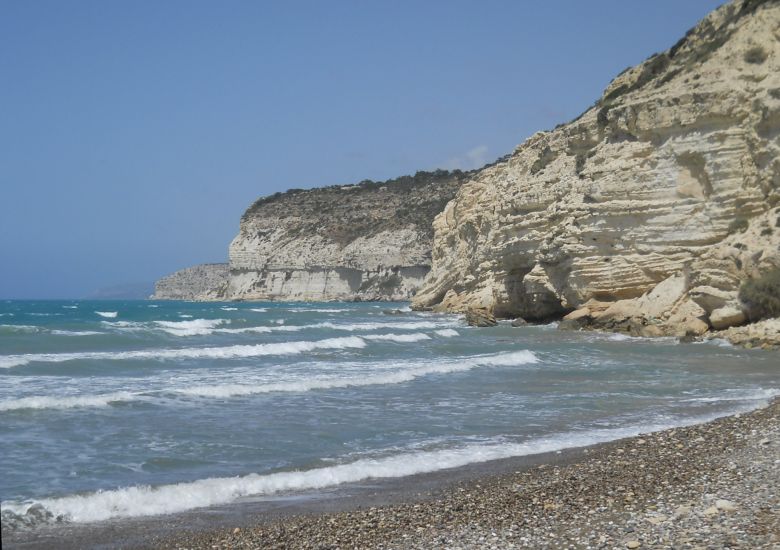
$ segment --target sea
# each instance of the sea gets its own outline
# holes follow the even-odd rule
[[[504,322],[493,328],[468,328],[461,316],[415,312],[404,303],[209,303],[134,301],[0,301],[0,506],[3,531],[181,512],[202,507],[240,503],[244,499],[306,493],[344,484],[437,471],[497,459],[557,451],[698,422],[759,407],[780,392],[780,361],[776,353],[736,348],[721,340],[683,345],[673,338],[639,339],[617,334],[559,331],[555,323],[515,328]]]

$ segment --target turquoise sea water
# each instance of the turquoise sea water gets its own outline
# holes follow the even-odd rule
[[[562,449],[698,421],[757,406],[780,391],[780,361],[776,353],[736,349],[723,343],[679,344],[673,339],[640,340],[613,334],[559,332],[554,326],[470,328],[457,316],[410,312],[405,304],[194,303],[170,302],[0,301],[0,493],[3,529],[28,528],[43,522],[84,522],[178,511],[286,491],[303,491],[376,477],[396,477],[492,459]]]

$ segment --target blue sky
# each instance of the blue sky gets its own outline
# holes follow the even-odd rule
[[[207,1],[51,1],[3,0],[0,7],[0,298],[80,297],[102,286],[152,280],[187,265],[226,260],[228,244],[237,231],[240,215],[257,197],[293,187],[303,188],[387,178],[432,168],[471,168],[509,152],[531,134],[573,118],[592,103],[615,74],[670,46],[721,0],[480,1],[309,2]]]

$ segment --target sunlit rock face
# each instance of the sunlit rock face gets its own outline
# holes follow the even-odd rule
[[[779,264],[780,211],[775,205],[780,204],[780,2],[736,1],[714,11],[669,50],[623,72],[607,88],[598,102],[575,121],[532,136],[505,160],[475,173],[434,221],[433,267],[414,299],[414,307],[459,311],[484,307],[498,316],[543,319],[592,306],[585,315],[590,323],[613,307],[604,323],[634,322],[663,334],[684,329],[699,333],[711,326],[712,313],[719,327],[740,321],[737,293],[741,281]]]
[[[225,299],[228,280],[228,264],[221,263],[201,264],[177,271],[155,282],[155,293],[149,298],[155,300],[213,301]]]
[[[384,182],[363,182],[357,185],[337,186],[307,190],[292,190],[258,200],[242,217],[239,232],[229,247],[230,271],[226,297],[233,300],[291,300],[314,301],[343,300],[409,300],[419,287],[430,268],[433,233],[432,220],[441,211],[470,173],[437,171],[425,172]]]

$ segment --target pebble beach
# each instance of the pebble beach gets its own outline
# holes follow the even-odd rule
[[[703,424],[657,432],[577,450],[568,464],[546,464],[442,487],[404,503],[353,509],[336,513],[296,515],[270,521],[258,518],[257,525],[155,539],[149,547],[176,549],[270,548],[332,549],[485,548],[780,548],[780,399],[765,407],[745,414],[726,417]]]

